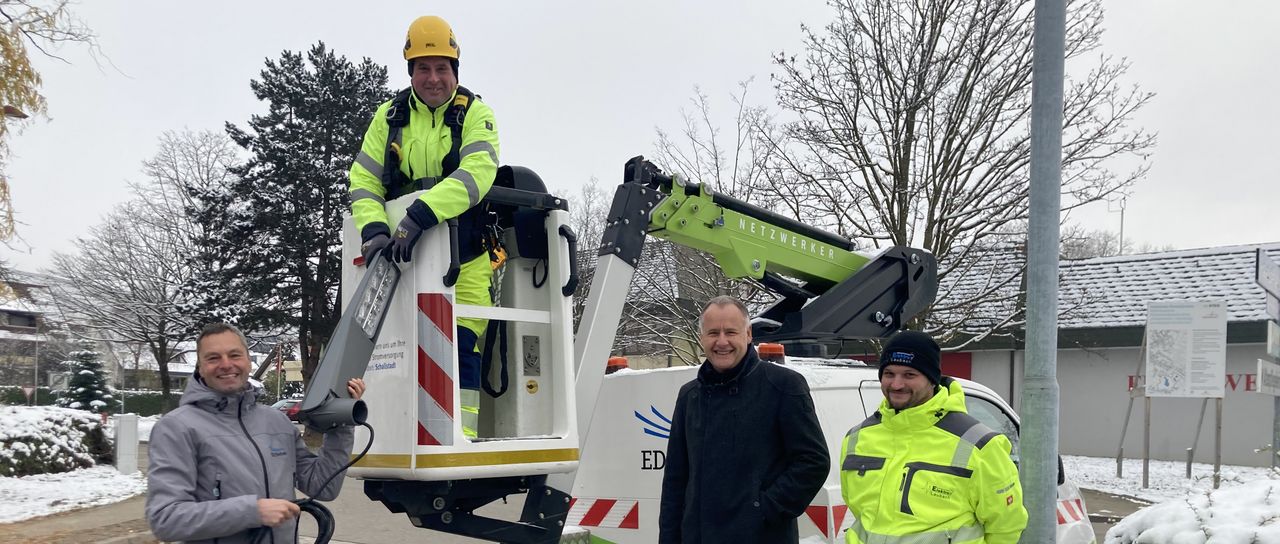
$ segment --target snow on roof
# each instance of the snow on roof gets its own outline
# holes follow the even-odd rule
[[[9,280],[0,282],[4,284],[0,291],[0,310],[30,314],[47,314],[54,313],[56,309],[49,286],[56,280],[51,276],[26,272],[10,269],[8,272]]]
[[[1088,328],[1142,326],[1146,322],[1147,303],[1155,301],[1192,300],[1221,300],[1227,303],[1230,322],[1266,321],[1266,292],[1255,282],[1256,250],[1262,248],[1269,257],[1280,263],[1280,242],[1174,251],[1062,262],[1060,300],[1067,297],[1088,298],[1090,302],[1084,311],[1061,321],[1061,328]]]
[[[1261,247],[1275,262],[1280,262],[1280,242],[1192,249],[1077,260],[1060,261],[1059,328],[1066,329],[1130,327],[1145,325],[1148,302],[1182,300],[1221,300],[1227,303],[1230,322],[1266,321],[1266,294],[1255,282],[1255,253]],[[963,321],[963,328],[980,330],[1012,312],[1021,286],[1016,274],[1025,261],[1020,251],[1011,249],[1001,252],[989,252],[973,259],[941,280],[936,308],[942,320],[969,311],[973,315]],[[977,304],[967,303],[978,298],[987,299]]]

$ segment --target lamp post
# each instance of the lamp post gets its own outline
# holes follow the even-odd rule
[[[32,406],[38,406],[39,370],[39,356],[41,339],[40,332],[41,317],[37,316],[36,321],[34,345],[34,356],[33,360],[34,374],[32,397]]]
[[[31,400],[33,407],[38,401],[39,373],[39,349],[40,343],[39,330],[40,318],[37,316],[34,346],[34,360],[33,358],[34,373],[33,390]],[[3,116],[7,118],[20,119],[25,119],[29,117],[27,114],[16,107],[9,105],[3,105]]]

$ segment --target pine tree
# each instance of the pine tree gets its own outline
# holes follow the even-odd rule
[[[71,374],[67,390],[60,392],[58,404],[64,407],[95,412],[108,412],[118,409],[119,403],[114,394],[114,389],[109,386],[103,363],[98,352],[90,349],[91,345],[85,344],[81,350],[70,352],[71,359],[64,363],[70,368]]]
[[[196,201],[187,212],[208,230],[202,254],[194,256],[198,270],[187,291],[204,297],[197,313],[237,323],[247,330],[293,329],[299,337],[304,376],[309,378],[340,314],[338,292],[341,276],[341,228],[343,213],[349,208],[347,175],[376,106],[391,98],[386,68],[366,58],[357,64],[329,51],[321,41],[304,54],[285,51],[279,60],[268,60],[260,78],[249,83],[256,96],[267,104],[267,114],[253,115],[245,128],[228,123],[225,129],[234,142],[252,154],[248,162],[231,170],[237,179],[219,188],[190,187]]]

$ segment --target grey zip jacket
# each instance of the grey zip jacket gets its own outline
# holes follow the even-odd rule
[[[181,397],[181,406],[165,415],[154,425],[150,437],[146,515],[154,536],[163,541],[282,544],[295,543],[296,520],[291,520],[271,530],[262,525],[257,504],[259,498],[295,499],[294,486],[317,500],[332,500],[338,495],[345,475],[338,475],[323,489],[318,488],[328,477],[348,462],[353,442],[353,430],[347,426],[325,435],[319,456],[308,451],[298,431],[281,411],[256,403],[263,389],[250,385],[239,394],[224,397],[193,376]]]

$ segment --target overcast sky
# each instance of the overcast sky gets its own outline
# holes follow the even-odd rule
[[[38,57],[51,119],[32,119],[11,139],[10,184],[24,243],[19,251],[0,250],[12,266],[29,271],[49,266],[53,251],[72,252],[70,240],[98,224],[113,205],[128,199],[127,181],[142,181],[140,163],[155,154],[158,137],[166,130],[221,130],[226,120],[240,125],[266,108],[251,95],[248,82],[284,50],[303,51],[319,40],[349,59],[369,58],[389,67],[392,88],[407,86],[401,51],[406,25],[419,14],[435,13],[452,23],[462,49],[461,82],[484,97],[499,119],[503,163],[530,166],[558,193],[568,196],[594,176],[607,188],[620,181],[623,162],[634,155],[652,154],[656,126],[675,132],[695,86],[701,87],[726,116],[737,83],[754,76],[752,101],[772,104],[770,53],[799,51],[802,22],[821,27],[832,10],[819,0],[618,1],[377,2],[193,2],[96,0],[76,6],[77,15],[96,33],[109,65],[72,46],[59,51],[71,64]],[[1275,100],[1280,74],[1273,59],[1280,49],[1280,4],[1264,1],[1108,0],[1103,48],[1133,61],[1129,80],[1158,95],[1135,121],[1160,135],[1151,172],[1132,192],[1123,221],[1126,240],[1185,248],[1280,240],[1280,184],[1274,174],[1274,125],[1280,124],[1280,101]],[[1101,204],[1071,217],[1091,229],[1120,230],[1119,204]]]

